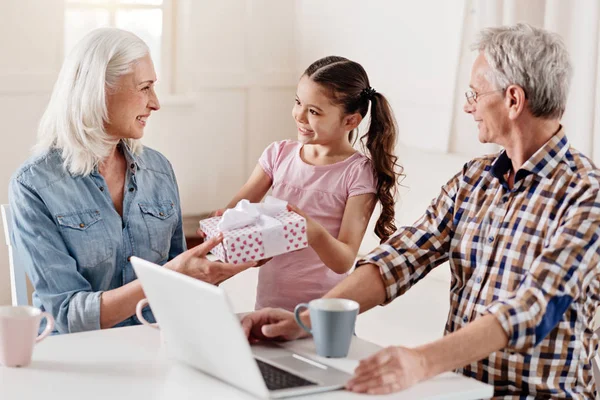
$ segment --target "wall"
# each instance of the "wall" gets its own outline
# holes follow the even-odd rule
[[[453,103],[463,100],[454,98],[454,92],[465,4],[464,0],[454,1],[424,0],[420,1],[404,0],[393,1],[373,0],[368,2],[357,0],[331,0],[324,2],[317,0],[303,0],[296,3],[299,36],[297,66],[299,72],[318,58],[328,55],[340,55],[360,62],[369,74],[371,86],[387,96],[392,104],[399,124],[401,144],[445,153],[448,145]]]

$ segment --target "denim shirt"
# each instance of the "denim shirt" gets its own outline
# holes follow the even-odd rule
[[[103,177],[96,169],[88,176],[74,175],[64,168],[60,150],[53,149],[26,162],[10,180],[9,199],[13,217],[12,243],[14,248],[14,260],[20,267],[24,267],[33,285],[33,305],[54,315],[55,329],[60,334],[100,329],[100,299],[102,292],[118,288],[135,280],[136,276],[129,260],[134,255],[161,265],[186,250],[183,233],[179,194],[173,170],[168,160],[157,151],[145,147],[140,155],[133,155],[125,144],[120,145],[127,162],[122,218],[116,211]],[[140,324],[135,315],[116,325],[121,326]],[[144,317],[150,321],[154,321],[150,308],[145,308]]]

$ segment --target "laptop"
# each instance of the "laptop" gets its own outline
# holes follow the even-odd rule
[[[208,374],[218,379],[261,398],[281,398],[340,389],[352,377],[347,373],[323,364],[305,355],[297,354],[271,341],[250,345],[244,333],[238,316],[233,312],[226,294],[223,289],[170,270],[136,257],[131,257],[131,263],[141,283],[151,308],[164,336],[167,352],[170,357]]]

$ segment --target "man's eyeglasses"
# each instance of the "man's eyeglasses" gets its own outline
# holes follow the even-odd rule
[[[470,105],[477,103],[478,98],[485,95],[500,91],[504,91],[506,89],[502,88],[504,89],[499,89],[486,92],[482,93],[478,93],[472,90],[466,91],[465,94],[467,101]]]

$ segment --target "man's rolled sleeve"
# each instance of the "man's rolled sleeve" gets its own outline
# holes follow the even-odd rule
[[[448,260],[450,243],[453,233],[453,223],[455,199],[462,172],[455,176],[443,186],[440,194],[433,200],[423,216],[412,226],[401,227],[395,234],[365,257],[356,262],[356,268],[366,264],[374,264],[378,267],[386,289],[386,300],[385,305],[404,293],[425,276],[436,266]]]
[[[386,290],[386,300],[383,304],[388,304],[401,294],[407,290],[410,285],[408,280],[409,276],[404,269],[398,268],[397,263],[402,264],[396,255],[394,256],[397,252],[392,243],[388,241],[377,248],[371,253],[356,263],[357,268],[363,265],[370,264],[375,264],[378,268]]]

